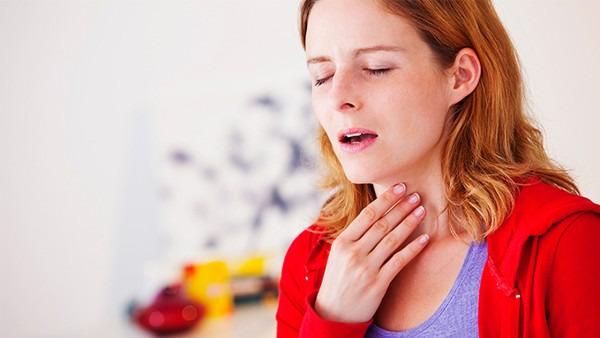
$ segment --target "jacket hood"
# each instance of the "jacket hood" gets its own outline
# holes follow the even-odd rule
[[[523,247],[529,238],[545,234],[553,225],[574,214],[582,212],[594,212],[600,214],[600,206],[585,197],[579,196],[543,182],[537,176],[523,181],[522,185],[516,198],[513,210],[504,222],[495,232],[488,236],[488,253],[496,270],[494,273],[507,284],[506,292],[512,292],[519,265],[523,251]]]

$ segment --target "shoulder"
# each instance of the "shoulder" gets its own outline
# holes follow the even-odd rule
[[[557,254],[569,254],[584,253],[587,249],[591,255],[599,255],[600,251],[596,249],[597,244],[600,237],[600,212],[585,211],[576,213],[570,215],[555,225],[558,237],[556,250]]]
[[[593,202],[584,196],[578,195],[541,180],[537,176],[526,181],[521,182],[518,193],[515,200],[515,210],[522,210],[533,211],[539,215],[545,215],[548,217],[557,217],[564,216],[575,211],[590,209],[597,207]]]
[[[565,232],[577,232],[577,230],[583,230],[596,231],[597,228],[600,228],[600,211],[583,211],[570,215],[560,222],[562,223],[565,229]]]
[[[303,258],[307,258],[314,249],[317,244],[322,240],[322,235],[318,233],[318,226],[314,224],[306,228],[298,235],[295,238],[291,243],[287,250],[286,255],[286,260],[299,260]]]
[[[598,250],[598,241],[600,237],[600,213],[588,212],[582,212],[571,215],[560,222],[557,242],[550,265],[550,274],[546,280],[548,281],[546,298],[547,310],[550,320],[550,327],[553,335],[575,337],[600,335],[600,325],[597,319],[600,315],[600,293],[597,288],[600,283],[600,250]]]
[[[541,238],[542,242],[538,253],[539,257],[546,261],[549,269],[553,275],[562,280],[566,278],[565,274],[569,274],[571,277],[580,276],[589,272],[590,269],[600,270],[593,266],[600,266],[600,250],[598,250],[598,245],[600,238],[600,213],[592,211],[583,211],[571,214],[559,221]]]
[[[315,224],[313,224],[302,231],[291,243],[287,250],[283,264],[283,273],[290,269],[302,270],[303,274],[304,273],[326,263],[326,258],[329,250],[330,244],[326,242],[322,233],[322,228]]]
[[[552,246],[552,255],[557,259],[563,259],[571,254],[580,255],[586,250],[592,249],[600,237],[600,206],[585,197],[571,194],[565,196],[546,210],[538,212],[545,216],[553,214],[548,231],[542,236],[554,244]]]
[[[555,233],[565,227],[576,219],[579,215],[587,213],[596,214],[600,214],[600,206],[583,196],[575,194],[538,180],[532,180],[527,184],[522,186],[515,200],[514,208],[500,229],[508,239],[513,238],[525,238],[531,236],[541,236],[551,231]],[[581,220],[587,220],[586,216]]]
[[[316,242],[320,240],[321,236],[318,232],[319,227],[315,224],[312,224],[304,229],[301,233],[297,235],[290,245],[289,249],[296,250],[301,250],[308,246],[315,244]]]
[[[326,264],[330,245],[323,240],[323,236],[319,232],[319,227],[313,224],[305,229],[293,240],[288,248],[283,261],[281,276],[281,288],[289,290],[303,290],[308,293],[311,290],[304,290],[304,282],[309,275],[313,275],[314,272],[323,268]]]

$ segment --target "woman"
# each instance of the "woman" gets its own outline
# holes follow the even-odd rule
[[[489,0],[306,0],[301,7],[301,36],[313,84],[312,93],[313,109],[320,124],[319,141],[327,171],[323,186],[333,191],[316,222],[293,241],[284,260],[277,316],[279,337],[600,337],[600,251],[594,245],[600,234],[600,207],[581,196],[572,178],[545,154],[541,134],[525,114],[523,88],[516,53]]]

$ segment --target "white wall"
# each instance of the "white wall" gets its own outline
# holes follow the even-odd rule
[[[114,278],[122,260],[132,260],[132,255],[121,255],[130,249],[124,245],[140,240],[143,244],[140,249],[145,256],[154,245],[151,231],[140,233],[140,237],[119,238],[129,227],[152,226],[152,176],[148,158],[153,146],[143,130],[147,125],[142,114],[147,103],[147,74],[144,68],[144,28],[129,20],[136,14],[136,6],[78,2],[40,2],[0,1],[0,149],[2,165],[0,172],[0,195],[2,274],[0,329],[4,337],[38,337],[63,334],[78,328],[89,327],[108,315],[116,315]],[[140,169],[134,179],[130,173],[133,167]],[[125,277],[121,285],[131,283]]]
[[[597,35],[600,30],[600,21],[595,17],[600,9],[600,3],[583,0],[568,1],[552,0],[520,1],[495,0],[496,8],[510,32],[519,53],[523,67],[532,110],[545,131],[547,149],[552,157],[571,170],[583,193],[597,202],[600,201],[600,153],[597,148],[600,147],[600,137],[598,131],[600,127],[600,100],[598,80],[600,72],[600,40]]]
[[[154,168],[172,144],[196,142],[190,146],[218,149],[219,145],[210,143],[211,135],[219,134],[219,126],[229,124],[240,111],[240,103],[231,99],[304,78],[303,57],[296,34],[296,1],[266,0],[256,2],[213,0],[189,2],[12,1],[0,1],[0,225],[0,329],[4,338],[66,336],[117,318],[123,304],[142,283],[143,265],[165,252],[156,195],[161,178]],[[595,14],[600,11],[599,3],[586,1],[508,0],[496,1],[499,12],[511,32],[521,56],[534,111],[544,127],[550,154],[572,170],[586,196],[600,202],[600,157],[595,147],[600,146],[600,101],[595,80],[600,78],[600,41],[593,35],[600,30]]]

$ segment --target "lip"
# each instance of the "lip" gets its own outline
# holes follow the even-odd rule
[[[355,133],[371,134],[378,135],[376,132],[368,129],[362,128],[357,128],[350,128],[343,130],[340,131],[337,135],[338,141],[342,141],[341,140],[345,135]]]
[[[357,153],[367,148],[373,144],[377,140],[378,134],[374,131],[363,128],[349,128],[338,133],[338,140],[340,147],[344,152],[351,153]],[[355,133],[372,134],[377,136],[374,138],[368,138],[358,143],[346,143],[340,142],[345,135]]]

